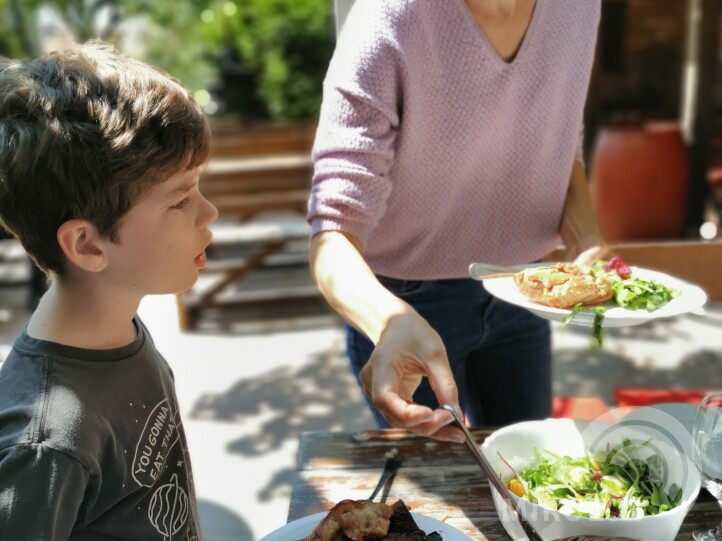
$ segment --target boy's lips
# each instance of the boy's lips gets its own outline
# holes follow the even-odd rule
[[[207,262],[206,251],[208,247],[211,243],[212,238],[212,234],[209,230],[208,234],[209,238],[202,252],[195,257],[194,260],[195,264],[200,268],[204,268]]]

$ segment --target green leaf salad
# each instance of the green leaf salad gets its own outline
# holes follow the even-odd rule
[[[596,276],[601,276],[609,282],[614,292],[613,300],[618,306],[636,310],[640,309],[651,311],[658,309],[666,304],[680,293],[653,280],[648,280],[635,277],[629,272],[620,272],[615,266],[615,258],[607,262],[599,260],[591,267]]]
[[[614,304],[626,309],[653,311],[660,308],[679,295],[678,291],[670,288],[656,281],[639,278],[632,275],[631,270],[620,258],[615,257],[608,261],[599,260],[591,267],[595,276],[603,278],[609,282],[614,293],[612,300]],[[600,347],[603,342],[603,323],[606,306],[584,306],[579,304],[572,309],[571,313],[562,319],[562,323],[566,324],[579,312],[594,312],[593,335]]]
[[[513,493],[541,506],[568,515],[592,518],[639,518],[644,516],[655,515],[678,506],[682,498],[682,489],[673,484],[668,493],[663,489],[662,482],[664,470],[662,460],[658,455],[640,452],[646,445],[636,445],[627,440],[602,456],[589,454],[575,458],[559,455],[547,450],[535,450],[537,464],[517,472],[510,466],[515,476],[505,484]]]

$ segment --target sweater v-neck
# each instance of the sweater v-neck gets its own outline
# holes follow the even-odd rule
[[[505,68],[510,68],[524,61],[524,58],[530,54],[526,52],[531,46],[534,39],[534,35],[540,19],[542,10],[543,0],[536,0],[529,22],[520,42],[513,57],[508,61],[501,57],[492,44],[486,34],[476,21],[474,15],[466,4],[465,0],[454,0],[457,7],[463,11],[463,15],[480,46],[484,50],[486,54],[498,67]]]

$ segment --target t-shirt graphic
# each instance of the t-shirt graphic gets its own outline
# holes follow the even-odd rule
[[[173,540],[175,535],[186,526],[190,510],[189,495],[179,483],[178,473],[173,472],[168,480],[166,473],[168,469],[167,462],[171,451],[177,445],[185,458],[186,451],[181,442],[177,424],[179,422],[177,404],[174,408],[166,398],[153,408],[147,418],[136,447],[133,461],[132,472],[133,478],[139,486],[153,487],[154,491],[148,505],[148,518],[155,529],[169,541]],[[188,532],[187,541],[197,541],[196,529],[192,527],[193,533]],[[170,467],[183,467],[183,460]],[[159,485],[159,480],[166,481]]]

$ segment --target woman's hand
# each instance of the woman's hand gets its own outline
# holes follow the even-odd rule
[[[609,259],[611,252],[609,246],[603,243],[600,238],[600,242],[589,247],[580,252],[574,259],[574,263],[579,265],[592,266],[598,259]]]
[[[440,404],[458,405],[458,392],[449,364],[445,349],[440,337],[422,317],[410,308],[408,313],[393,316],[388,322],[368,362],[361,372],[360,376],[365,392],[371,399],[377,409],[392,426],[402,428],[440,440],[459,442],[464,442],[463,433],[458,428],[447,426],[454,420],[449,412],[441,409],[434,410],[413,402],[413,395],[422,381],[422,377],[426,376]]]
[[[376,346],[360,376],[365,391],[380,412],[392,426],[411,430],[437,439],[463,441],[463,434],[458,428],[446,426],[453,421],[451,414],[443,409],[435,410],[413,403],[412,396],[425,375],[428,379],[440,404],[448,403],[458,407],[457,390],[442,340],[429,324],[410,306],[381,285],[362,257],[362,244],[350,234],[334,231],[316,234],[311,240],[310,263],[313,275],[321,291],[332,307],[348,322],[367,336]]]

